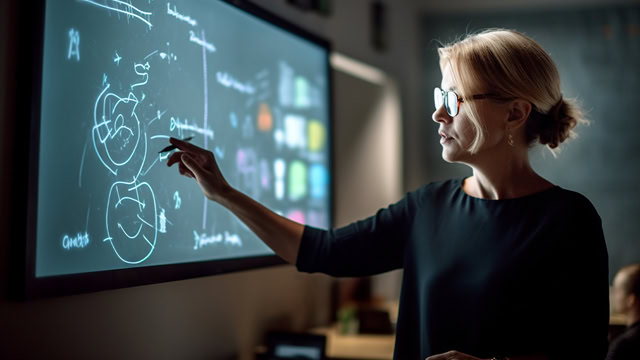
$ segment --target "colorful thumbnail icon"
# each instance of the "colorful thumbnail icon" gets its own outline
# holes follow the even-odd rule
[[[265,132],[271,131],[273,125],[273,121],[271,111],[267,103],[261,103],[259,107],[257,119],[258,125],[258,130]]]
[[[288,193],[290,201],[296,201],[301,199],[307,195],[307,167],[305,163],[299,160],[293,160],[289,166],[288,179]]]
[[[310,151],[321,151],[324,147],[326,139],[326,131],[324,125],[320,121],[316,120],[310,120],[307,125],[308,135],[308,147]]]
[[[310,167],[309,175],[310,177],[310,193],[312,198],[320,199],[327,197],[328,177],[328,173],[325,166],[319,164],[315,164]]]
[[[296,209],[297,210],[292,210],[287,213],[286,217],[291,220],[297,222],[301,224],[305,224],[306,221],[304,212]]]

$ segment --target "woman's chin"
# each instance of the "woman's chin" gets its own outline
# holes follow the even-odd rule
[[[459,155],[457,152],[449,151],[449,150],[445,148],[442,152],[442,156],[443,160],[447,162],[452,163],[459,161],[460,156]]]
[[[442,155],[443,160],[450,163],[457,163],[466,162],[466,160],[469,160],[470,155],[468,152],[462,151],[459,149],[443,148]]]

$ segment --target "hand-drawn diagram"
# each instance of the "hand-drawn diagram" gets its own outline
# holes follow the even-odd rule
[[[60,3],[47,0],[45,33],[55,35],[45,39],[43,63],[57,66],[43,66],[42,87],[41,138],[64,140],[63,146],[52,147],[53,141],[42,141],[38,202],[46,215],[61,221],[38,221],[38,241],[43,243],[55,271],[98,271],[130,267],[238,257],[271,252],[234,214],[204,197],[196,181],[180,175],[179,164],[166,168],[167,159],[181,150],[162,151],[174,136],[211,152],[225,178],[233,186],[281,215],[319,225],[328,224],[330,171],[326,53],[311,42],[303,41],[252,17],[243,18],[241,8],[215,1],[145,0],[76,0]],[[87,210],[87,227],[77,226],[84,214],[76,214],[81,209]],[[71,173],[57,161],[65,161],[73,167]],[[70,211],[55,213],[61,207]]]
[[[106,217],[107,241],[111,244],[117,257],[125,263],[136,264],[146,260],[155,248],[158,230],[157,225],[156,200],[151,186],[146,182],[141,182],[139,178],[149,171],[141,172],[147,158],[147,137],[141,126],[137,113],[137,108],[140,102],[133,91],[148,83],[150,64],[134,63],[134,71],[142,80],[132,84],[128,95],[123,97],[109,91],[111,87],[105,74],[103,81],[106,85],[97,98],[94,107],[94,125],[92,133],[94,148],[99,159],[111,174],[122,180],[116,182],[111,186],[107,200]],[[160,230],[166,231],[166,216]]]
[[[136,113],[136,108],[139,102],[133,91],[124,98],[108,91],[110,87],[109,82],[97,98],[94,108],[94,125],[92,133],[94,148],[103,165],[114,175],[118,175],[118,171],[122,172],[137,169],[134,173],[127,174],[129,178],[136,178],[140,172],[146,155],[146,137],[144,137],[144,145],[140,147],[141,129],[140,122]],[[144,151],[144,156],[134,156],[137,151]],[[140,164],[134,167],[132,161]]]
[[[106,220],[107,238],[103,240],[110,243],[118,258],[127,264],[139,264],[148,258],[155,248],[158,230],[155,194],[148,183],[133,181],[129,182],[117,181],[110,188],[107,204]]]

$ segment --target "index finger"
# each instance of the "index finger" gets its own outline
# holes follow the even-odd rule
[[[206,154],[207,150],[204,149],[188,142],[172,137],[170,137],[169,141],[171,142],[170,143],[176,146],[181,150],[192,153],[199,154]]]

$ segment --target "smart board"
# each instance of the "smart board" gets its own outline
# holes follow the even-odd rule
[[[74,0],[45,2],[37,179],[37,199],[34,262],[34,278],[41,278],[143,267],[265,257],[274,253],[228,210],[205,198],[195,181],[179,175],[176,167],[168,168],[165,163],[172,152],[160,153],[171,137],[192,138],[191,142],[212,152],[229,184],[278,213],[296,221],[319,227],[331,226],[330,87],[328,64],[328,44],[252,7],[213,0],[158,1],[150,0]]]

